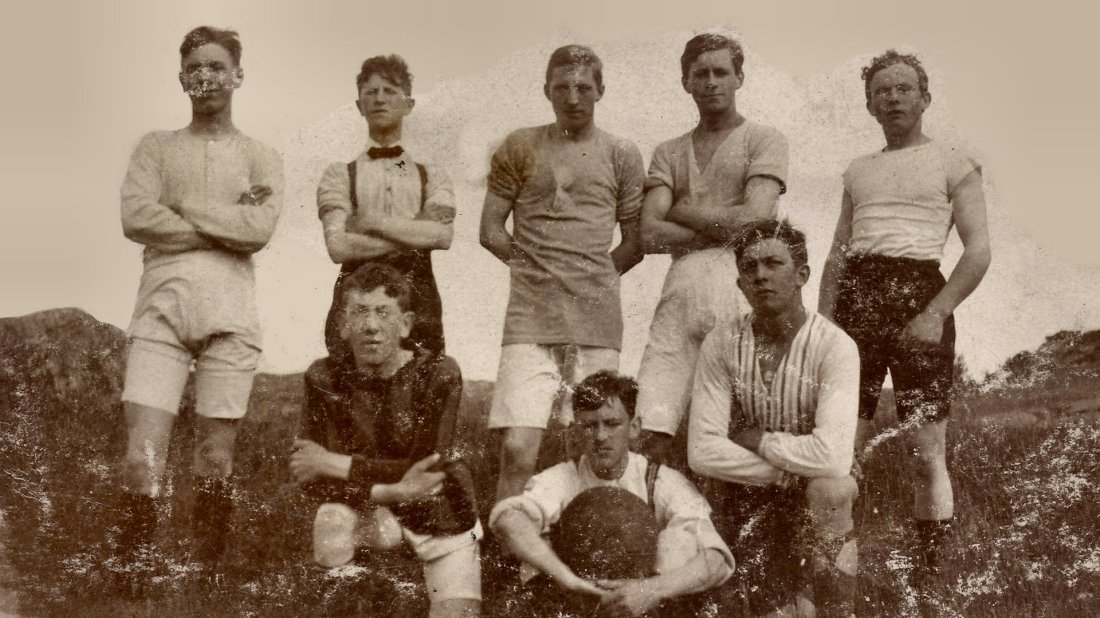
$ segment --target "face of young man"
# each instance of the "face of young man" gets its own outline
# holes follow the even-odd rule
[[[233,90],[240,86],[244,74],[225,48],[215,43],[207,43],[193,50],[181,60],[180,83],[191,99],[194,112],[204,115],[213,115],[223,110],[230,104]]]
[[[921,91],[917,71],[912,67],[903,63],[895,63],[875,73],[870,83],[871,98],[867,105],[868,110],[881,125],[886,135],[906,136],[919,128],[923,113],[930,103],[930,95]]]
[[[390,365],[400,363],[401,340],[409,335],[413,313],[401,310],[397,299],[386,294],[384,288],[380,287],[368,292],[349,290],[345,296],[345,312],[340,334],[352,348],[357,367],[372,367],[387,375]]]
[[[735,70],[731,53],[727,48],[705,52],[693,61],[689,67],[687,74],[683,79],[683,85],[686,91],[691,94],[701,114],[706,115],[720,114],[729,110],[735,103],[735,93],[741,86],[743,80]]]
[[[747,247],[738,263],[738,286],[746,296],[754,311],[760,315],[779,315],[802,306],[801,288],[807,282],[809,275],[809,265],[796,265],[786,244],[775,238],[768,238]]]
[[[602,97],[603,89],[598,86],[591,67],[587,65],[558,66],[551,70],[550,79],[545,86],[545,94],[551,102],[559,128],[570,133],[578,133],[593,124],[595,103]]]
[[[610,480],[619,478],[625,470],[631,440],[638,436],[640,424],[636,419],[632,420],[619,399],[611,399],[602,406],[594,410],[576,412],[576,420],[581,434],[583,450],[594,473],[601,479]]]
[[[390,81],[378,73],[374,73],[369,78],[360,88],[359,97],[356,103],[359,110],[366,120],[371,129],[384,131],[392,129],[400,125],[404,118],[412,111],[414,100],[404,92],[400,86]]]

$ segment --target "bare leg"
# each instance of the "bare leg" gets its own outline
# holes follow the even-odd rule
[[[447,599],[431,605],[429,614],[429,618],[475,618],[480,616],[481,601],[472,599]]]
[[[816,615],[823,618],[841,617],[846,618],[854,613],[857,588],[858,549],[852,514],[853,505],[858,493],[856,482],[851,476],[839,478],[822,478],[809,480],[806,491],[806,500],[813,521],[815,543],[811,558],[811,567]]]
[[[914,431],[911,441],[913,470],[915,475],[914,492],[914,514],[917,520],[934,521],[950,519],[953,515],[953,494],[950,477],[946,464],[946,451],[945,440],[947,419],[919,427]]]
[[[496,501],[506,498],[521,493],[527,481],[534,473],[544,429],[529,427],[508,427],[503,430],[500,461],[500,469],[497,487]]]
[[[230,526],[233,507],[233,494],[228,478],[232,471],[235,438],[239,424],[237,420],[200,417],[196,418],[198,437],[193,459],[194,487],[194,501],[192,513],[193,557],[209,567],[220,559],[225,549],[227,532]]]

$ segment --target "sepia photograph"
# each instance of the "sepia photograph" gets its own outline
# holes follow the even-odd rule
[[[1094,190],[1099,133],[1091,9],[1061,0],[1041,5],[876,2],[735,4],[712,1],[656,2],[267,2],[148,3],[125,1],[7,6],[4,181],[9,200],[0,220],[0,617],[611,617],[1088,616],[1100,614],[1100,272]]]

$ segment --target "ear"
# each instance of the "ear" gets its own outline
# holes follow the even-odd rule
[[[351,335],[351,331],[345,318],[345,311],[339,310],[336,317],[337,323],[337,329],[338,335],[341,340],[347,341]]]
[[[629,439],[632,444],[638,440],[641,434],[641,421],[639,415],[636,414],[631,420],[629,424],[628,431]]]
[[[597,91],[597,96],[596,101],[597,101],[601,100],[605,90],[604,86],[602,83],[598,86]]]
[[[543,87],[545,97],[549,100],[551,99],[549,87],[549,82],[545,82],[547,83],[544,83],[544,89]]]
[[[931,96],[930,92],[924,92],[922,95],[922,101],[923,105],[922,109],[925,110],[930,106],[931,100]]]
[[[802,265],[798,266],[796,271],[799,277],[799,287],[803,286],[808,282],[811,271],[810,267],[807,263]]]
[[[739,90],[743,85],[745,80],[745,76],[743,71],[736,73],[737,82],[733,90]]]
[[[238,66],[234,70],[231,77],[232,83],[232,88],[236,89],[242,85],[244,77],[244,72],[242,67]]]
[[[745,296],[749,295],[746,289],[746,285],[742,277],[738,274],[736,278],[736,282],[737,286]]]
[[[405,101],[404,114],[407,115],[412,112],[415,105],[415,99],[410,96],[406,96]]]
[[[401,338],[403,339],[409,337],[414,320],[415,314],[411,311],[406,311],[401,314]]]
[[[366,111],[364,108],[362,99],[358,98],[354,101],[356,106],[359,111],[360,115],[366,117]]]

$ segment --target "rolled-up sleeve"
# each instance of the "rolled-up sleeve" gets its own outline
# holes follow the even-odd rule
[[[577,494],[578,477],[575,466],[572,462],[563,462],[532,477],[528,480],[522,493],[502,500],[495,505],[489,516],[489,526],[492,528],[503,513],[509,510],[519,510],[525,513],[542,533],[548,532],[550,526],[557,522],[565,505]]]
[[[818,361],[817,373],[819,382],[814,430],[808,435],[797,435],[781,432],[766,432],[761,440],[760,453],[772,464],[794,474],[811,478],[843,476],[849,473],[854,455],[854,444],[858,415],[858,396],[860,369],[858,351],[854,341],[839,333],[830,343],[830,348]]]
[[[722,351],[732,346],[729,335],[730,325],[721,325],[710,332],[703,343],[697,363],[689,418],[688,437],[688,460],[690,468],[698,474],[724,481],[755,485],[776,484],[782,480],[783,471],[759,455],[729,440],[731,417],[736,411],[737,402],[732,397],[732,377],[735,371]]]
[[[706,500],[687,478],[672,468],[661,466],[654,488],[655,513],[664,526],[658,538],[659,548],[657,570],[663,574],[685,565],[697,555],[709,549],[713,549],[721,553],[726,568],[722,578],[723,583],[733,573],[735,562],[731,551],[714,527],[710,517],[711,509]]]

